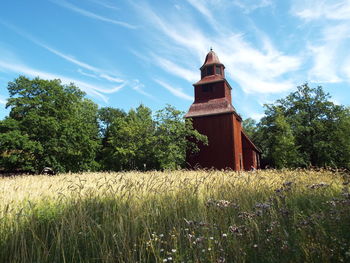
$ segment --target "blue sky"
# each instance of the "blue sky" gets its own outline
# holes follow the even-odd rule
[[[199,69],[211,46],[226,67],[226,76],[232,87],[233,105],[244,118],[252,117],[258,119],[263,115],[263,103],[270,103],[294,90],[297,86],[307,82],[312,86],[322,85],[332,96],[332,100],[338,104],[350,105],[350,0],[231,0],[148,0],[34,0],[2,0],[0,6],[0,120],[9,113],[5,108],[7,96],[7,83],[22,74],[32,78],[37,76],[47,79],[60,78],[64,84],[73,82],[87,93],[88,97],[101,106],[110,106],[128,110],[142,103],[154,110],[162,109],[167,103],[186,112],[193,101],[193,84],[200,79]]]

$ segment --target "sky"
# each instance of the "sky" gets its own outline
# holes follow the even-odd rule
[[[183,111],[187,111],[193,101],[193,84],[200,79],[200,68],[211,47],[225,66],[226,77],[232,88],[232,104],[244,119],[250,117],[257,120],[263,116],[264,104],[273,102],[296,90],[296,87],[307,82],[313,87],[321,85],[332,97],[332,102],[350,106],[350,0],[160,0],[1,0],[0,7],[0,120],[9,114],[5,107],[8,96],[7,85],[21,74],[31,78],[60,79],[65,84],[73,83],[86,92],[87,96],[101,107],[114,107],[128,110],[143,104],[156,111],[170,104]]]

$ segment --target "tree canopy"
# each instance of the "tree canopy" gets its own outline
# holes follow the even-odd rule
[[[6,107],[10,109],[9,116],[0,121],[0,171],[16,171],[39,172],[45,167],[50,167],[59,172],[73,171],[103,170],[114,171],[136,169],[140,170],[161,169],[173,169],[185,166],[185,156],[187,151],[196,151],[196,145],[192,143],[187,143],[186,137],[191,137],[202,142],[206,142],[206,137],[194,130],[190,121],[183,118],[184,113],[169,106],[153,114],[150,108],[143,105],[131,110],[127,113],[122,110],[110,107],[106,107],[98,109],[97,105],[85,97],[85,93],[73,84],[63,85],[60,80],[44,80],[39,78],[31,79],[21,76],[8,84],[9,98]]]
[[[277,168],[287,167],[308,166],[316,166],[320,167],[324,166],[343,167],[350,168],[350,109],[343,106],[334,104],[330,99],[330,95],[324,92],[322,87],[311,88],[307,83],[298,87],[296,91],[281,99],[272,104],[265,105],[265,115],[260,122],[255,125],[251,120],[246,121],[245,125],[256,143],[263,151],[263,158],[265,162]]]
[[[68,171],[93,170],[97,168],[95,160],[95,153],[99,146],[97,110],[97,105],[84,97],[84,93],[72,84],[63,86],[59,80],[44,80],[37,78],[30,80],[22,75],[14,81],[7,84],[10,96],[6,107],[10,108],[9,116],[0,123],[1,130],[0,145],[0,151],[2,156],[0,165],[7,170],[39,171],[48,165],[58,171]]]

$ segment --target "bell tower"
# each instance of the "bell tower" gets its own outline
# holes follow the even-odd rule
[[[186,160],[189,167],[213,168],[220,169],[230,168],[234,170],[240,170],[244,169],[242,146],[242,118],[237,113],[232,104],[231,92],[232,88],[225,78],[225,67],[220,61],[216,53],[211,49],[207,55],[203,64],[200,69],[201,73],[201,78],[197,83],[193,84],[194,88],[194,101],[185,117],[192,119],[194,128],[208,137],[208,146],[199,145],[200,151],[196,154],[187,154]]]

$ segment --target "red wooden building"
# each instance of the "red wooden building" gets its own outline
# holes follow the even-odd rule
[[[201,80],[194,84],[194,89],[195,99],[188,112],[184,117],[192,118],[194,128],[208,137],[208,146],[199,145],[200,151],[195,154],[187,154],[187,162],[190,167],[212,168],[219,169],[230,168],[234,170],[248,170],[260,168],[260,151],[243,131],[242,126],[242,118],[236,111],[232,104],[231,93],[231,87],[225,78],[225,66],[220,62],[216,53],[211,50],[207,55],[204,63],[201,68]]]

